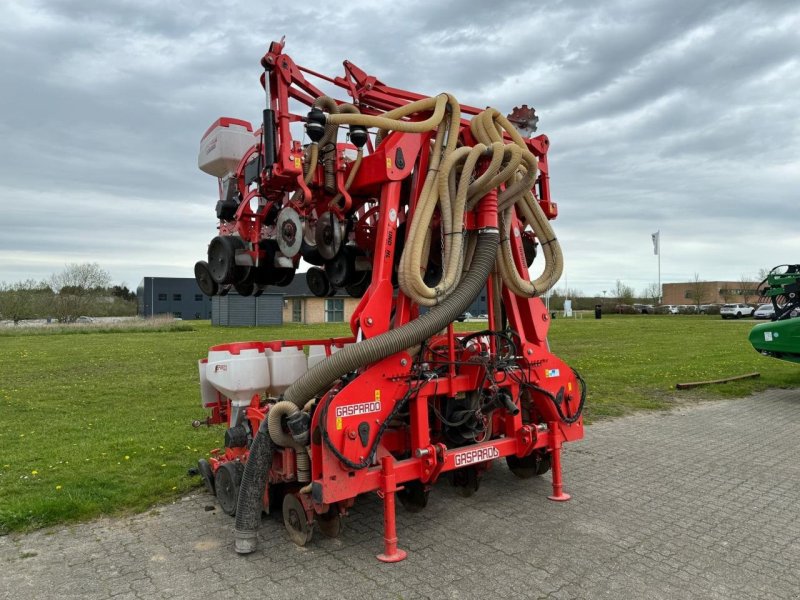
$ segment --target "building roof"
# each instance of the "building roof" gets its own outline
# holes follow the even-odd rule
[[[266,291],[272,293],[279,293],[289,297],[316,297],[311,291],[307,285],[305,273],[296,272],[293,280],[289,285],[284,287],[274,286],[268,286]],[[338,289],[333,297],[345,297],[350,295],[343,289]]]

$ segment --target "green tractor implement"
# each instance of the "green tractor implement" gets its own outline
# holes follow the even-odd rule
[[[749,335],[750,342],[757,351],[764,355],[789,361],[800,363],[800,264],[793,265],[781,265],[772,269],[765,280],[760,283],[759,290],[760,296],[769,300],[775,309],[771,322],[759,324],[752,329]]]

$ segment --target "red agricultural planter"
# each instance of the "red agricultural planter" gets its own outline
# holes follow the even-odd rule
[[[549,315],[539,297],[557,282],[562,269],[561,252],[549,222],[558,214],[549,194],[546,135],[532,136],[538,119],[526,105],[508,114],[461,105],[449,94],[428,97],[390,87],[346,61],[344,76],[330,78],[298,66],[283,50],[283,41],[272,43],[262,62],[267,103],[260,129],[238,119],[220,118],[202,137],[199,166],[219,178],[218,233],[195,268],[198,283],[206,294],[259,294],[269,286],[287,285],[302,264],[311,265],[305,274],[310,289],[321,297],[340,287],[361,300],[350,318],[351,337],[333,339],[251,342],[214,346],[199,364],[204,406],[212,412],[206,423],[226,425],[225,444],[198,468],[223,509],[236,517],[235,548],[240,554],[254,551],[262,513],[280,507],[292,541],[307,544],[316,526],[324,535],[339,535],[342,519],[359,495],[377,491],[384,505],[384,550],[377,558],[388,563],[404,559],[395,531],[395,501],[414,511],[425,508],[431,487],[444,476],[467,495],[477,490],[483,473],[503,457],[514,475],[525,479],[552,471],[552,500],[569,500],[561,485],[561,444],[581,438],[585,384],[575,371],[548,350]],[[488,299],[488,325],[479,331],[455,332],[453,324],[481,293]],[[347,93],[349,102],[326,96],[306,76]],[[541,275],[532,280],[528,272],[535,258]]]

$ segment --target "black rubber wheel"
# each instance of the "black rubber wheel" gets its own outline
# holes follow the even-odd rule
[[[195,278],[198,286],[202,293],[210,297],[216,295],[219,290],[219,286],[212,276],[207,261],[198,261],[195,265],[194,270]]]
[[[237,267],[236,270],[237,280],[233,286],[237,293],[242,296],[248,296],[253,295],[256,290],[255,273],[255,269],[251,267]]]
[[[313,535],[313,526],[308,521],[305,510],[301,502],[294,493],[288,493],[284,496],[282,512],[283,512],[284,524],[292,542],[299,546],[305,546],[311,539]]]
[[[240,238],[232,236],[217,236],[211,240],[208,249],[208,264],[211,275],[215,282],[221,285],[235,282],[236,274],[235,254],[237,249],[244,249],[244,243]]]
[[[358,280],[345,286],[345,289],[350,296],[356,298],[363,297],[371,283],[371,271],[356,272],[361,275]]]
[[[330,283],[324,270],[318,267],[311,267],[306,273],[306,282],[311,292],[318,297],[324,297],[329,295],[331,288]]]
[[[456,487],[461,496],[466,497],[471,497],[478,490],[480,483],[480,478],[478,477],[477,470],[473,467],[468,467],[457,470],[451,472],[451,484]]]
[[[550,470],[551,466],[550,454],[535,451],[531,454],[521,458],[511,455],[506,457],[506,461],[509,468],[512,473],[519,478],[523,479],[527,479],[545,474]]]
[[[198,461],[198,471],[205,485],[207,490],[212,496],[215,495],[215,484],[213,471],[208,461],[203,458]]]
[[[403,483],[403,490],[396,492],[396,496],[400,501],[404,508],[409,512],[416,513],[420,512],[427,506],[429,495],[429,491],[425,489],[424,484],[418,480],[414,480]]]
[[[289,285],[293,281],[295,274],[295,269],[289,268],[276,268],[276,274],[275,285],[281,287],[285,287]]]
[[[325,272],[331,284],[336,287],[344,287],[352,280],[355,271],[354,258],[354,254],[351,248],[346,247],[333,258],[325,263]]]
[[[324,258],[320,254],[316,246],[309,244],[304,240],[302,241],[300,252],[303,260],[312,265],[320,266],[324,266]]]
[[[340,535],[342,528],[342,516],[336,506],[331,506],[327,513],[316,515],[316,521],[320,532],[327,537],[332,538],[338,537]]]
[[[243,466],[238,462],[227,462],[220,465],[215,476],[215,486],[216,496],[222,510],[227,514],[231,516],[235,516],[239,487],[243,470]]]

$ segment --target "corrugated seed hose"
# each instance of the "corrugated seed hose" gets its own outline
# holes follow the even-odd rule
[[[344,374],[415,346],[444,328],[466,310],[485,285],[494,268],[514,294],[529,297],[543,293],[557,281],[562,269],[561,251],[547,219],[530,190],[538,174],[538,162],[511,124],[494,109],[488,109],[472,119],[472,131],[479,143],[472,147],[457,147],[460,121],[460,106],[451,94],[416,101],[379,116],[362,115],[339,106],[329,112],[324,140],[335,144],[335,133],[329,141],[328,127],[350,124],[381,129],[379,137],[384,137],[388,131],[421,132],[436,130],[427,173],[400,262],[398,277],[402,291],[418,304],[433,307],[427,313],[399,328],[344,348],[309,370],[286,390],[283,399],[270,410],[253,441],[240,488],[236,510],[235,551],[241,554],[255,552],[263,497],[275,444],[296,448],[299,468],[302,454],[308,457],[305,447],[300,449],[282,429],[282,418],[300,409]],[[536,281],[528,282],[519,273],[513,262],[510,239],[511,214],[516,205],[526,225],[532,227],[542,246],[546,269]],[[488,228],[467,234],[463,226],[465,210],[471,210],[482,197],[503,186],[497,198],[500,229]],[[443,273],[440,282],[431,289],[423,281],[431,243],[431,222],[437,206],[441,214],[442,257]],[[486,170],[473,181],[475,168],[481,156],[490,158]],[[432,111],[431,116],[422,121],[402,120],[412,114]],[[502,132],[512,137],[513,144],[505,144]],[[328,109],[331,103],[321,98],[318,105]],[[316,154],[313,150],[308,157],[315,162]]]

